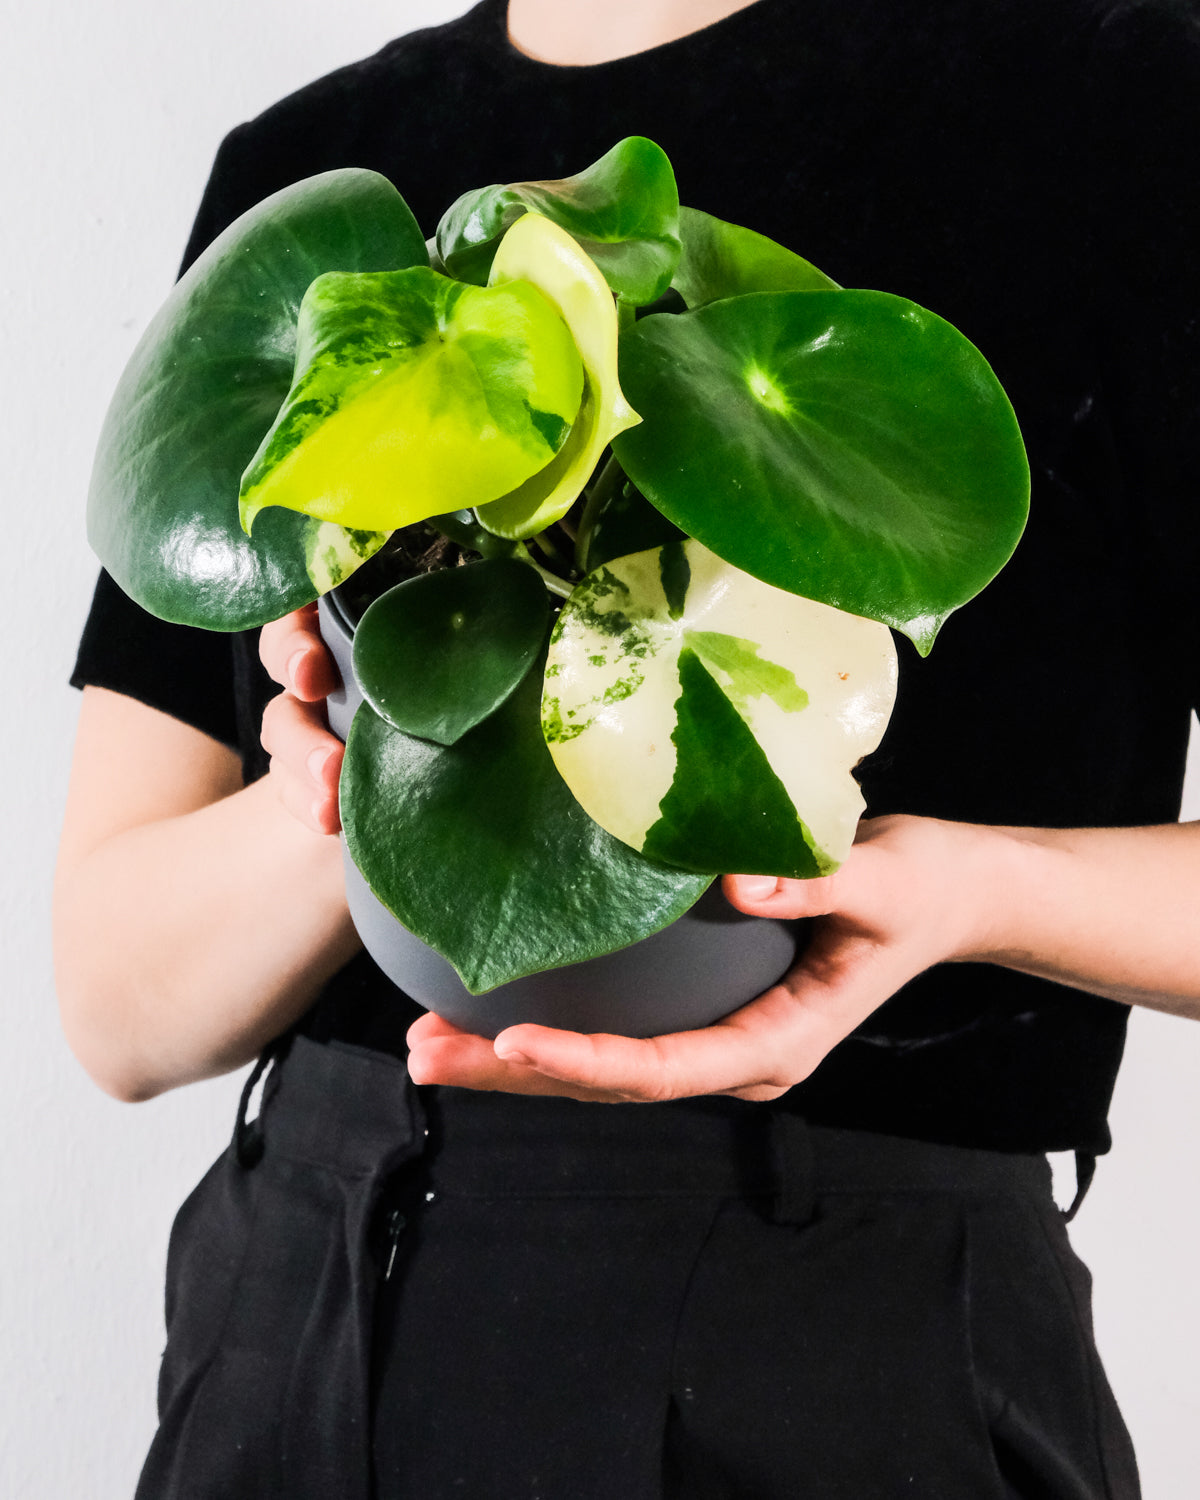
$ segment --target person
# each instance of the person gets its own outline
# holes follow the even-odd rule
[[[1190,4],[1011,0],[990,9],[867,0],[852,21],[826,0],[484,1],[455,23],[412,35],[286,99],[223,142],[186,257],[268,192],[333,165],[371,166],[392,176],[427,231],[458,193],[487,182],[566,175],[634,132],[665,146],[689,202],[787,243],[847,285],[877,286],[931,305],[983,348],[1012,396],[1030,452],[1034,489],[1028,533],[1001,578],[950,622],[928,662],[903,654],[898,706],[882,748],[860,770],[870,813],[841,871],[810,883],[727,875],[724,892],[743,912],[815,918],[808,947],[780,984],[712,1028],[644,1041],[516,1026],[490,1042],[417,1010],[359,952],[342,893],[336,791],[341,755],[321,711],[336,678],[307,610],[247,636],[211,637],[145,617],[102,575],[73,680],[85,688],[56,885],[56,963],[67,1039],[101,1087],[132,1101],[260,1059],[264,1102],[180,1213],[172,1239],[159,1429],[138,1497],[265,1496],[828,1497],[1137,1495],[1136,1465],[1092,1343],[1087,1281],[1052,1202],[1043,1152],[1074,1149],[1086,1177],[1109,1141],[1105,1118],[1131,1003],[1200,1016],[1200,826],[1176,823],[1190,712],[1200,700],[1200,525],[1195,500],[1200,323],[1191,304],[1198,27]]]

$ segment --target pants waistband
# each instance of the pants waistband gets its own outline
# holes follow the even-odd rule
[[[340,1044],[323,1046],[296,1037],[267,1078],[260,1120],[248,1124],[240,1111],[234,1149],[247,1166],[263,1148],[344,1175],[379,1179],[403,1163],[419,1169],[433,1193],[486,1198],[564,1196],[771,1196],[782,1218],[805,1218],[815,1196],[833,1194],[937,1193],[971,1196],[1028,1195],[1051,1201],[1051,1173],[1045,1156],[994,1152],[809,1124],[802,1117],[777,1107],[725,1098],[700,1098],[653,1105],[607,1105],[446,1089],[416,1089],[398,1058]]]
[[[809,1124],[796,1114],[764,1105],[724,1099],[699,1099],[659,1105],[590,1105],[567,1100],[468,1096],[460,1091],[444,1091],[430,1110],[431,1136],[428,1169],[431,1188],[447,1194],[485,1197],[566,1195],[693,1196],[778,1195],[787,1180],[803,1188],[803,1195],[838,1193],[953,1193],[970,1195],[1027,1194],[1050,1196],[1051,1174],[1045,1156],[997,1153]]]

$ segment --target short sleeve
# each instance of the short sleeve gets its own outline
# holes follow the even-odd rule
[[[242,125],[229,132],[220,144],[191,230],[178,273],[181,277],[214,239],[257,199],[244,203],[245,191],[239,190],[245,173],[238,164],[242,156],[241,143],[247,127]]]
[[[235,700],[232,638],[228,635],[162,621],[135,604],[103,570],[99,577],[70,682],[76,687],[97,686],[118,692],[183,721],[233,748],[238,745],[238,719]]]

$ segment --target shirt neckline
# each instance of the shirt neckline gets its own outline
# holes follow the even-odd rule
[[[595,76],[610,70],[619,70],[665,59],[692,46],[703,45],[718,36],[723,39],[732,31],[776,9],[781,0],[758,0],[714,22],[666,42],[621,57],[585,64],[556,63],[536,58],[516,47],[508,35],[508,0],[484,0],[480,10],[488,10],[492,39],[509,65],[543,73],[576,76]]]

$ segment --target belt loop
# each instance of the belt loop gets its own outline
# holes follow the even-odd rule
[[[1071,1204],[1063,1214],[1063,1223],[1071,1223],[1082,1204],[1093,1181],[1097,1163],[1095,1154],[1077,1150],[1075,1154],[1076,1174],[1076,1191]]]
[[[801,1225],[810,1222],[815,1214],[816,1166],[811,1134],[806,1121],[800,1116],[784,1110],[772,1111],[770,1140],[772,1165],[775,1178],[775,1198],[771,1216],[775,1223]]]
[[[232,1139],[232,1150],[237,1163],[246,1170],[255,1166],[262,1156],[263,1142],[260,1120],[269,1100],[278,1084],[278,1066],[286,1055],[291,1039],[290,1031],[271,1041],[260,1054],[245,1082],[240,1097]],[[246,1117],[253,1091],[266,1070],[272,1064],[276,1064],[264,1083],[258,1114],[254,1120],[248,1122]]]

